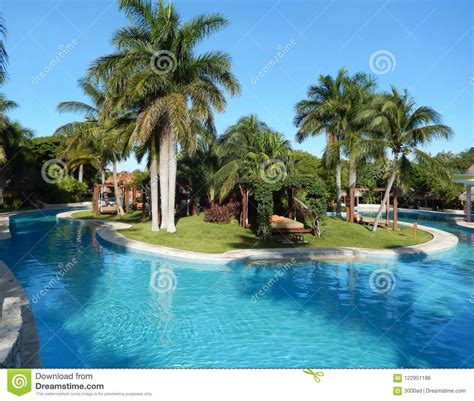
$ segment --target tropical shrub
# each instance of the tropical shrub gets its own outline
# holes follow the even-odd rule
[[[229,203],[222,205],[217,204],[211,205],[211,207],[205,210],[204,221],[212,223],[227,224],[231,222],[233,218],[235,218],[237,213],[240,208],[240,203],[233,201],[229,202]]]
[[[47,203],[62,203],[79,202],[88,191],[87,184],[80,182],[74,178],[69,176],[66,176],[55,184],[45,184],[39,194],[39,199]]]
[[[269,183],[262,180],[256,180],[248,184],[252,187],[252,192],[257,204],[257,224],[258,222],[257,234],[266,240],[271,234],[271,218],[274,208],[273,193],[289,187],[296,189],[301,193],[304,193],[304,203],[309,208],[310,216],[304,216],[310,218],[311,226],[316,236],[320,236],[321,232],[321,222],[327,214],[327,191],[324,182],[317,176],[288,175],[284,180],[273,183]]]

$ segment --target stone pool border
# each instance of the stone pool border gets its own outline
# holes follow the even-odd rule
[[[11,270],[4,262],[0,260],[0,307],[1,311],[0,326],[0,368],[37,368],[41,367],[39,355],[39,340],[34,316],[27,296],[22,286],[16,279]]]
[[[204,253],[176,249],[159,245],[148,244],[124,237],[118,230],[132,227],[132,225],[119,222],[106,222],[99,220],[83,220],[72,217],[73,213],[90,210],[75,210],[57,214],[57,219],[73,222],[98,226],[97,233],[102,239],[114,245],[120,246],[133,251],[150,255],[158,255],[173,259],[189,261],[198,261],[206,264],[215,263],[219,264],[240,261],[248,261],[264,259],[315,258],[340,258],[347,259],[356,258],[395,259],[406,257],[422,257],[447,251],[455,247],[458,243],[458,238],[453,234],[437,229],[420,225],[417,227],[433,235],[433,239],[423,244],[392,249],[373,249],[349,247],[296,248],[292,249],[287,248],[255,249],[228,251],[223,253]],[[401,222],[398,224],[411,225]]]
[[[465,220],[461,219],[455,219],[456,225],[457,225],[461,227],[466,228],[473,230],[474,230],[474,222],[466,222]]]

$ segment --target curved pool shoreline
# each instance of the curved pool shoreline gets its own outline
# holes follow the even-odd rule
[[[171,259],[195,262],[196,261],[208,263],[226,264],[234,262],[249,262],[255,260],[273,260],[293,258],[298,259],[327,258],[358,259],[362,258],[379,259],[393,259],[425,257],[431,255],[448,251],[456,247],[459,241],[455,235],[435,228],[419,225],[418,228],[427,231],[432,235],[433,239],[423,244],[391,249],[377,249],[346,247],[297,248],[291,249],[286,248],[254,249],[228,251],[220,254],[212,253],[203,253],[172,248],[159,245],[148,244],[125,237],[119,230],[133,227],[129,224],[117,222],[106,222],[98,220],[85,220],[76,218],[71,215],[79,210],[58,213],[56,219],[98,226],[97,233],[103,240],[114,245],[139,253],[164,257]],[[399,222],[399,224],[410,225],[410,223]]]
[[[324,253],[335,249],[316,249],[313,257],[304,258],[299,250],[284,249],[284,254],[274,250],[259,250],[257,255],[246,259],[233,258],[231,263],[223,262],[211,254],[203,254],[203,261],[175,260],[161,253],[151,256],[105,241],[98,233],[119,234],[116,230],[121,224],[56,218],[62,210],[13,217],[10,222],[12,240],[0,241],[0,258],[7,263],[26,292],[38,326],[41,367],[50,368],[296,368],[307,366],[321,366],[325,368],[461,368],[473,366],[471,277],[474,254],[474,236],[466,229],[460,230],[454,223],[418,222],[453,234],[459,238],[459,245],[451,251],[434,256],[401,258],[348,257],[345,248],[325,258]],[[297,260],[290,260],[292,253]]]

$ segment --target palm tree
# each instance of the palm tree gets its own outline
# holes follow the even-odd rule
[[[3,196],[6,177],[21,169],[22,164],[28,159],[28,146],[30,141],[33,136],[33,131],[24,127],[17,122],[12,122],[7,119],[4,125],[0,130],[0,207],[2,207],[4,202]]]
[[[230,57],[225,53],[218,51],[209,51],[198,55],[195,47],[214,32],[226,26],[228,22],[219,14],[198,16],[186,22],[182,22],[173,4],[166,5],[162,0],[155,6],[148,2],[136,0],[120,0],[120,6],[132,24],[115,32],[113,43],[117,49],[115,53],[98,59],[89,69],[89,78],[107,80],[112,93],[110,104],[120,112],[135,110],[138,114],[137,123],[130,142],[149,152],[150,165],[152,216],[152,231],[159,231],[157,190],[158,174],[158,154],[162,217],[161,228],[171,232],[176,232],[174,219],[177,161],[176,157],[178,141],[193,142],[195,132],[192,128],[198,122],[206,128],[213,129],[213,111],[223,112],[226,103],[223,90],[235,95],[240,92],[239,84],[230,71],[231,65]]]
[[[5,174],[4,167],[7,162],[7,148],[12,145],[13,142],[18,139],[17,136],[18,130],[11,130],[11,123],[7,117],[6,112],[18,106],[12,101],[7,99],[0,93],[0,206],[3,206],[3,191],[5,178]]]
[[[298,128],[296,139],[301,144],[308,136],[326,134],[326,148],[324,154],[325,164],[336,169],[336,213],[340,218],[342,211],[342,199],[341,166],[343,151],[349,156],[350,171],[349,186],[356,187],[356,172],[357,162],[361,155],[359,142],[359,138],[363,128],[360,123],[356,124],[355,117],[358,110],[370,97],[375,84],[374,79],[361,72],[350,77],[345,68],[341,68],[335,78],[328,75],[320,75],[317,85],[310,86],[308,93],[308,98],[297,103],[295,123]]]
[[[0,84],[1,84],[5,81],[6,75],[6,65],[8,61],[8,56],[6,52],[3,40],[5,38],[6,34],[6,27],[3,19],[1,15],[0,16]]]
[[[406,90],[402,95],[396,88],[392,87],[391,91],[377,96],[370,106],[359,113],[358,120],[364,123],[372,138],[372,142],[382,150],[388,152],[391,166],[390,173],[385,190],[384,198],[376,215],[372,231],[376,230],[385,205],[389,197],[394,183],[398,177],[413,169],[409,156],[413,155],[416,162],[428,165],[432,170],[437,171],[441,174],[445,171],[442,165],[426,153],[418,148],[429,143],[433,140],[439,138],[449,139],[453,132],[451,128],[440,123],[440,114],[431,108],[426,106],[417,107]]]
[[[287,171],[291,170],[291,147],[290,142],[284,139],[283,135],[271,129],[268,125],[261,121],[254,115],[241,118],[238,122],[227,129],[220,140],[220,152],[222,156],[222,166],[216,174],[216,181],[219,187],[219,194],[221,201],[238,185],[243,199],[248,200],[250,190],[247,184],[251,181],[262,177],[262,168],[267,162],[274,163],[273,167],[279,171],[274,172],[282,178]],[[243,210],[242,222],[246,225],[247,211]]]
[[[201,134],[198,139],[195,151],[188,151],[184,150],[178,157],[178,182],[189,189],[194,198],[202,198],[203,193],[205,197],[205,202],[208,206],[214,204],[217,194],[217,185],[215,177],[217,172],[221,166],[221,158],[219,154],[219,144],[215,135]]]
[[[61,102],[58,106],[59,112],[79,112],[85,114],[85,120],[69,123],[57,129],[55,135],[61,136],[65,141],[65,150],[63,154],[72,167],[82,167],[84,163],[89,162],[101,172],[102,181],[104,181],[106,165],[112,163],[114,191],[117,207],[117,212],[120,216],[125,214],[122,204],[117,173],[117,163],[124,154],[123,135],[124,131],[123,127],[119,127],[117,121],[106,119],[106,113],[104,107],[107,92],[97,84],[82,79],[79,83],[85,94],[91,99],[92,106],[84,102],[74,101]]]
[[[371,149],[370,142],[364,141],[364,125],[357,121],[357,114],[368,105],[373,98],[376,85],[375,80],[371,77],[364,73],[358,73],[348,79],[347,98],[345,129],[342,140],[342,148],[349,161],[349,166],[348,188],[355,188],[357,183],[357,168],[360,162],[365,161],[370,158],[379,156],[375,149]]]
[[[347,89],[348,77],[347,70],[343,68],[338,73],[335,79],[329,75],[321,75],[318,80],[318,85],[311,85],[307,93],[308,98],[297,103],[296,110],[295,125],[299,128],[295,138],[299,143],[303,142],[308,136],[313,136],[322,134],[326,135],[325,163],[330,166],[335,168],[336,176],[336,214],[341,217],[342,209],[341,162],[341,141],[343,137],[345,127],[344,125],[345,109],[347,98]]]

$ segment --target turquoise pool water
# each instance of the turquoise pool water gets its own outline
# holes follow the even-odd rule
[[[11,222],[12,240],[0,241],[0,258],[10,266],[30,297],[40,336],[41,360],[44,367],[338,367],[474,367],[474,233],[456,228],[452,223],[441,221],[419,221],[425,224],[448,230],[461,238],[457,249],[436,256],[400,261],[298,261],[289,265],[262,263],[226,266],[178,262],[129,252],[108,245],[99,240],[93,228],[75,223],[56,222],[55,212],[16,215]],[[396,284],[385,288],[374,286],[370,276],[381,269]]]

